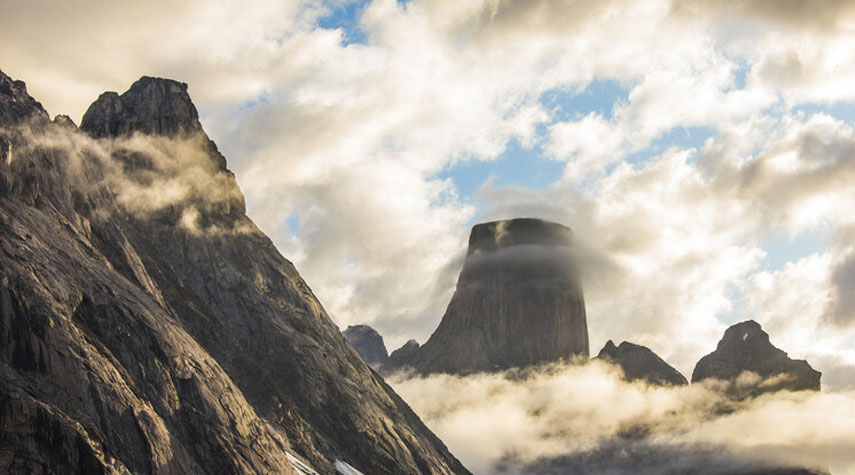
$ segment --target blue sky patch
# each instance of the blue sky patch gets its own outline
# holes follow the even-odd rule
[[[584,90],[580,92],[572,88],[560,88],[552,89],[542,94],[539,99],[544,108],[551,112],[555,120],[563,122],[576,120],[592,112],[598,113],[607,119],[611,119],[614,106],[618,103],[624,103],[628,101],[629,89],[621,86],[619,82],[614,80],[605,80],[595,79]]]
[[[850,124],[855,124],[855,103],[851,102],[839,102],[841,103],[827,104],[812,103],[798,106],[793,109],[794,112],[803,112],[807,118],[816,113],[823,113]]]
[[[717,133],[715,128],[707,126],[700,127],[676,127],[671,129],[663,134],[649,145],[636,152],[629,154],[624,160],[633,164],[642,164],[651,158],[661,154],[671,147],[676,147],[683,149],[694,148],[699,151],[703,149],[705,141]]]
[[[796,236],[788,236],[784,234],[777,234],[769,237],[759,245],[767,254],[762,264],[762,270],[774,270],[781,269],[789,262],[795,262],[802,258],[814,253],[824,248],[829,236],[829,230],[819,230],[815,231],[802,233]]]
[[[344,32],[343,44],[366,44],[367,40],[367,34],[361,27],[359,23],[360,18],[366,7],[370,2],[369,0],[357,0],[359,1],[346,2],[340,5],[331,6],[331,14],[318,20],[318,26],[325,29],[342,29]]]
[[[487,180],[492,180],[492,186],[501,187],[512,185],[535,190],[543,190],[562,177],[565,163],[545,158],[539,146],[527,149],[521,146],[517,140],[512,140],[503,153],[493,160],[487,161],[472,159],[458,162],[438,173],[437,177],[443,179],[450,178],[454,184],[460,197],[465,201],[471,201],[478,190]]]

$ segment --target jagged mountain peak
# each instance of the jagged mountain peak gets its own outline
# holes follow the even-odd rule
[[[28,94],[26,85],[23,81],[15,80],[8,76],[0,69],[0,124],[9,125],[15,125],[29,118],[35,118],[38,120],[49,120],[49,116],[41,104]]]
[[[384,343],[383,338],[378,332],[368,325],[362,324],[348,326],[343,334],[348,341],[366,363],[372,366],[382,364],[388,357],[388,353]]]
[[[22,87],[3,78],[12,94],[0,94],[0,120],[0,147],[0,284],[0,414],[0,435],[11,448],[9,456],[0,458],[0,472],[115,473],[291,473],[308,465],[323,475],[351,466],[365,473],[469,473],[391,388],[359,359],[295,268],[229,199],[224,209],[213,192],[232,196],[233,178],[228,171],[204,165],[216,149],[202,130],[184,84],[145,77],[123,94],[102,94],[88,112],[80,131],[46,119],[39,127],[22,125],[20,111],[38,111],[35,101],[21,95]],[[151,202],[161,198],[161,182],[181,178],[187,164],[202,174],[190,174],[191,185],[211,184],[154,209]],[[200,209],[194,226],[185,225],[183,210]],[[51,146],[37,146],[43,134],[50,134]],[[126,188],[137,194],[137,201],[127,201]]]
[[[197,110],[190,97],[187,84],[169,79],[144,76],[131,85],[127,91],[120,95],[115,92],[105,92],[91,105],[83,117],[80,128],[94,137],[119,136],[130,135],[136,132],[148,134],[170,136],[198,132],[202,130]]]
[[[689,384],[685,377],[650,349],[644,346],[635,344],[625,341],[616,346],[612,340],[608,341],[598,354],[596,359],[615,364],[621,368],[627,381],[643,380],[650,384],[679,386]]]
[[[733,325],[727,329],[717,346],[718,349],[732,348],[736,349],[754,347],[764,348],[768,349],[771,346],[769,334],[763,330],[761,325],[753,320],[747,320]]]
[[[763,330],[760,324],[752,320],[748,320],[733,325],[726,330],[715,351],[703,357],[696,365],[692,375],[692,383],[708,379],[717,379],[731,382],[730,391],[734,396],[743,397],[781,390],[820,390],[821,373],[813,369],[806,361],[791,359],[786,352],[774,346],[770,341],[769,334]],[[755,381],[744,375],[754,375]]]

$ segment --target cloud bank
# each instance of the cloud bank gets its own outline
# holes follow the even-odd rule
[[[557,365],[517,372],[465,376],[436,375],[419,379],[398,375],[390,380],[393,386],[473,473],[722,473],[790,467],[830,470],[834,473],[855,473],[855,456],[851,453],[855,432],[848,422],[855,414],[855,393],[780,392],[737,403],[722,396],[720,382],[713,381],[681,387],[663,387],[623,381],[618,369],[596,361],[585,365]]]

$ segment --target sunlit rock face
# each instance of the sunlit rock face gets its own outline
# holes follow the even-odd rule
[[[495,371],[581,357],[587,359],[589,352],[585,307],[574,251],[572,231],[565,226],[536,219],[521,218],[478,224],[471,230],[468,253],[453,296],[437,330],[408,362],[419,373],[443,373],[464,374],[486,371]]]
[[[352,325],[347,327],[343,334],[348,341],[367,364],[374,366],[381,364],[389,357],[382,337],[378,332],[368,325]]]
[[[366,474],[468,473],[400,398],[360,359],[290,262],[243,212],[243,199],[221,155],[201,129],[183,84],[145,77],[123,94],[102,96],[85,116],[82,133],[66,121],[52,122],[22,84],[0,74],[0,141],[7,146],[0,162],[0,404],[0,473],[294,473],[295,467],[310,466],[320,474],[335,474],[336,466],[352,466]],[[136,199],[125,199],[128,189],[148,189]]]
[[[782,390],[798,391],[803,390],[820,391],[821,372],[814,370],[805,360],[795,360],[788,357],[787,353],[772,345],[767,334],[756,321],[749,320],[734,325],[727,329],[715,351],[703,357],[697,364],[692,375],[692,383],[710,379],[724,380],[731,384],[730,391],[735,395],[743,397]]]
[[[596,358],[603,361],[617,365],[622,369],[625,379],[629,381],[643,381],[650,384],[679,386],[688,384],[686,378],[678,371],[653,352],[649,348],[624,341],[617,347],[610,339],[598,354]]]

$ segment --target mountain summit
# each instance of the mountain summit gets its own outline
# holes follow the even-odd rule
[[[199,132],[203,129],[198,119],[198,113],[187,91],[187,84],[172,80],[145,76],[138,80],[121,96],[114,92],[105,92],[89,107],[82,120],[80,128],[95,137],[112,137],[128,135],[134,132],[157,135],[171,135]]]
[[[585,306],[574,253],[572,231],[563,225],[531,218],[521,218],[477,224],[471,231],[467,256],[453,296],[439,326],[430,338],[406,363],[420,373],[444,373],[463,374],[486,371],[495,371],[578,357],[588,358],[589,350]]]
[[[752,320],[748,320],[729,327],[719,342],[715,351],[701,358],[694,369],[692,376],[693,383],[708,379],[728,380],[732,385],[731,391],[740,396],[755,395],[761,393],[782,390],[798,391],[803,390],[820,391],[821,372],[814,370],[805,360],[795,360],[788,357],[787,353],[771,344],[768,333],[763,330],[760,324]]]
[[[361,324],[348,326],[343,335],[367,364],[375,366],[383,363],[389,356],[382,337],[378,332],[368,325]]]
[[[647,347],[624,341],[618,347],[612,340],[608,340],[595,359],[620,366],[626,380],[631,381],[644,381],[650,384],[679,386],[688,384],[685,377]]]
[[[184,83],[144,77],[123,94],[105,93],[89,108],[79,131],[68,121],[52,122],[22,84],[0,75],[0,189],[0,440],[2,473],[321,473],[353,473],[351,466],[366,474],[435,473],[469,473],[393,390],[357,356],[297,271],[244,213],[242,196],[224,160],[203,131]]]

